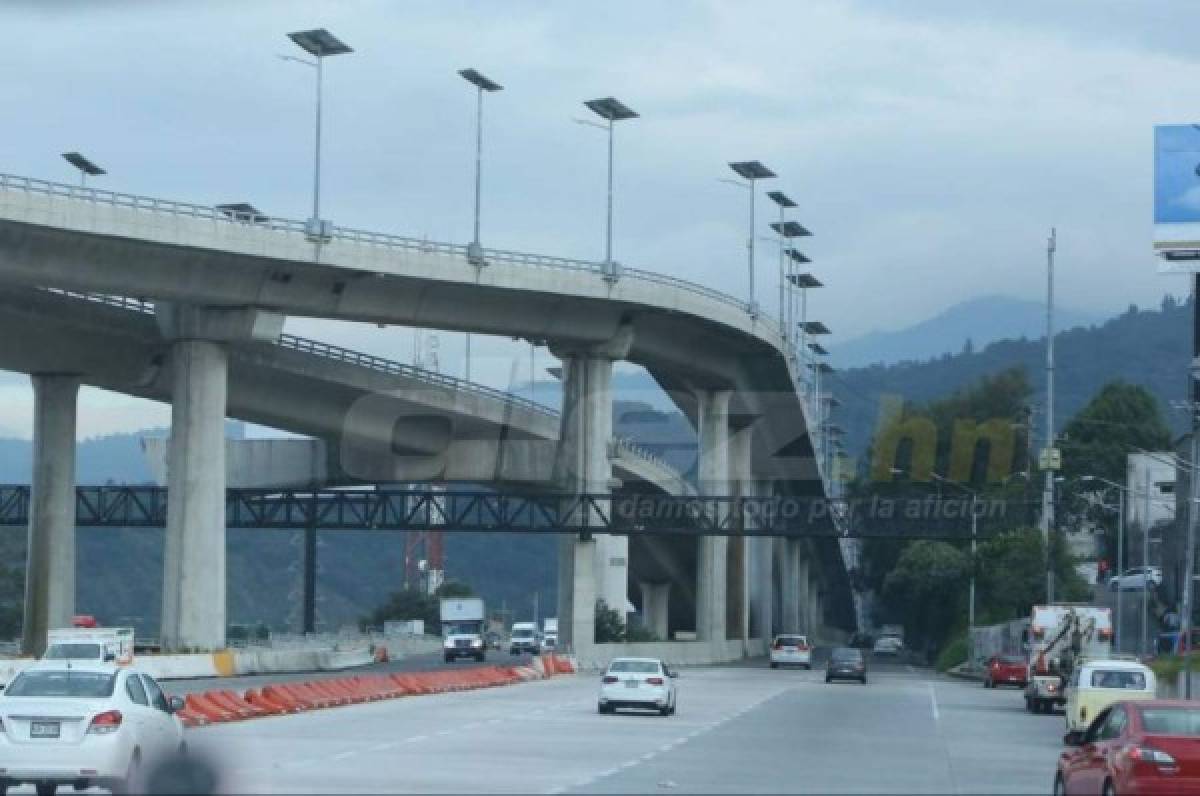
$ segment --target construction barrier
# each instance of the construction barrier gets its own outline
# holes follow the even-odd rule
[[[494,666],[407,673],[376,674],[270,684],[239,693],[229,689],[218,689],[186,695],[184,708],[177,713],[185,727],[199,727],[211,724],[290,714],[305,711],[413,696],[472,690],[514,684],[576,672],[576,663],[566,656],[544,655],[535,658],[531,667]]]

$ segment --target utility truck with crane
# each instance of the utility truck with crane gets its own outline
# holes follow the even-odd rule
[[[1077,603],[1056,603],[1033,606],[1029,633],[1028,656],[1029,678],[1024,694],[1026,710],[1036,713],[1051,713],[1056,706],[1065,705],[1065,686],[1075,666],[1084,659],[1110,658],[1112,650],[1113,627],[1109,608]]]

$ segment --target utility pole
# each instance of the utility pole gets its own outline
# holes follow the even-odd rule
[[[1197,464],[1200,460],[1200,376],[1200,310],[1196,307],[1200,299],[1200,273],[1193,275],[1192,297],[1193,309],[1193,358],[1190,371],[1189,395],[1191,416],[1190,465],[1189,492],[1183,586],[1181,598],[1180,632],[1184,643],[1184,695],[1186,699],[1192,699],[1191,676],[1191,638],[1197,515],[1197,492],[1200,487]]]
[[[1148,654],[1147,645],[1148,603],[1148,595],[1150,582],[1149,571],[1149,537],[1151,525],[1151,496],[1152,476],[1151,465],[1147,462],[1144,483],[1144,512],[1142,558],[1143,576],[1141,610],[1141,625],[1140,653],[1143,657]]]
[[[1054,428],[1054,329],[1053,322],[1054,300],[1053,290],[1054,260],[1056,249],[1056,230],[1052,227],[1047,244],[1047,298],[1046,337],[1046,382],[1047,398],[1046,402],[1044,459],[1042,463],[1044,474],[1041,527],[1046,557],[1046,598],[1048,603],[1054,601],[1054,588],[1053,553],[1051,545],[1051,536],[1054,520],[1054,483],[1055,471],[1052,458],[1055,443]]]

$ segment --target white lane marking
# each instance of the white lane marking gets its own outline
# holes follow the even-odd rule
[[[935,691],[932,683],[926,683],[929,694],[933,718],[935,722],[940,722],[940,715]]]
[[[427,735],[418,735],[407,738],[403,741],[407,743],[416,742],[428,740],[429,736]]]
[[[452,729],[442,729],[435,734],[438,736],[446,736],[451,734],[455,731]]]
[[[357,754],[357,750],[349,750],[333,755],[331,759],[334,760],[343,760],[353,756]]]

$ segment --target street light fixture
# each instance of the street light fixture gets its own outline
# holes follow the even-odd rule
[[[288,33],[288,37],[299,47],[314,57],[316,61],[310,61],[292,56],[280,56],[288,60],[294,61],[316,68],[316,112],[314,170],[313,215],[306,225],[306,236],[314,242],[327,242],[332,236],[332,223],[320,220],[320,194],[323,61],[325,57],[351,53],[352,49],[324,28]]]
[[[773,178],[778,176],[759,161],[746,161],[732,162],[728,165],[735,173],[746,181],[745,186],[749,188],[750,198],[750,223],[747,244],[748,255],[749,289],[749,297],[747,305],[747,312],[753,317],[757,317],[759,311],[755,291],[754,239],[755,233],[755,184],[757,180]]]
[[[70,152],[61,154],[63,158],[80,172],[80,187],[86,187],[86,180],[87,176],[96,176],[103,175],[107,173],[104,169],[98,166],[85,156],[78,152]]]
[[[597,115],[606,120],[607,124],[599,124],[584,120],[576,120],[581,123],[607,130],[608,138],[607,189],[606,243],[604,267],[606,279],[615,280],[619,275],[619,268],[612,255],[613,162],[614,122],[640,117],[637,113],[613,97],[585,101],[584,105]]]
[[[474,68],[459,69],[458,74],[476,87],[477,91],[474,214],[472,242],[468,245],[467,254],[468,262],[478,267],[486,265],[480,240],[481,182],[483,98],[485,92],[498,92],[504,87],[488,78]],[[472,334],[467,331],[465,339],[465,380],[471,381],[472,341]]]

